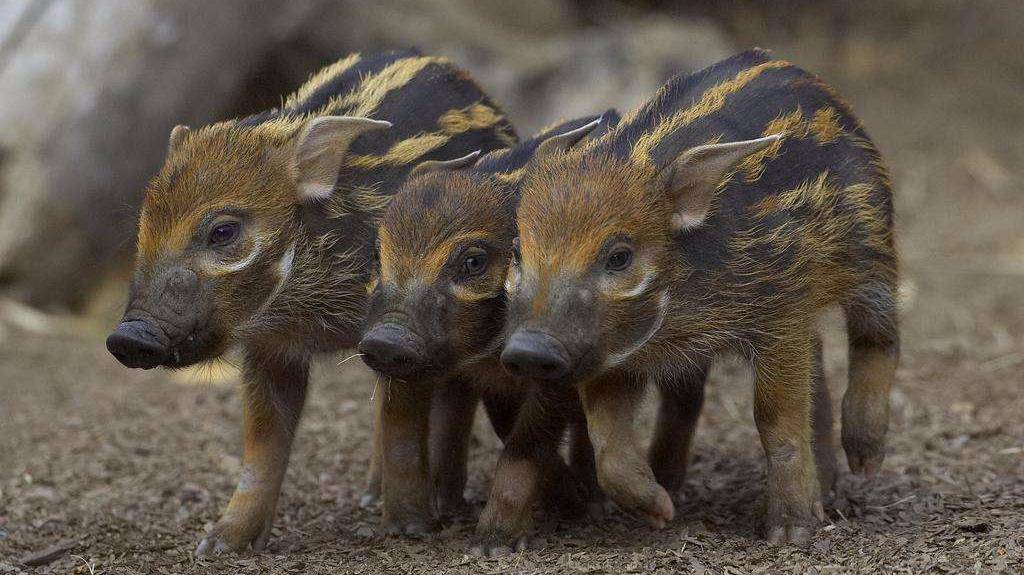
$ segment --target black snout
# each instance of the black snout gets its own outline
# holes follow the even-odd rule
[[[391,375],[399,376],[407,375],[416,371],[422,367],[426,359],[425,351],[421,340],[405,327],[395,324],[383,324],[375,327],[366,333],[360,342],[358,348],[359,352],[364,354],[363,361],[373,369]]]
[[[564,346],[555,338],[545,333],[534,331],[520,331],[513,334],[506,343],[501,355],[501,361],[505,369],[511,374],[517,376],[538,379],[553,380],[566,377],[571,372],[571,364],[569,356]]]
[[[144,321],[138,320],[122,322],[107,338],[106,345],[109,352],[126,367],[148,369],[159,366],[167,359],[168,353],[166,343]]]

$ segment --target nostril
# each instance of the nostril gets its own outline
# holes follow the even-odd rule
[[[502,364],[509,373],[515,376],[548,379],[555,379],[565,376],[570,370],[570,359],[563,346],[553,337],[547,334],[539,332],[521,332],[513,335],[506,344],[501,356]]]
[[[135,322],[125,322],[109,335],[106,341],[106,346],[109,352],[120,362],[127,367],[148,369],[159,365],[166,358],[167,352],[166,348],[145,326]]]
[[[420,345],[414,335],[404,327],[391,324],[375,327],[364,336],[359,345],[359,351],[364,354],[364,361],[373,368],[379,370],[396,374],[414,369],[422,363],[425,356]]]

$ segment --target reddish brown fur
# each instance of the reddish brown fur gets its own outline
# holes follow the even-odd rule
[[[671,506],[630,440],[633,414],[619,389],[638,376],[669,384],[707,366],[719,351],[737,351],[751,360],[756,376],[755,417],[767,457],[769,501],[766,530],[771,541],[805,541],[822,512],[821,496],[812,447],[812,429],[812,405],[828,403],[822,386],[813,384],[817,363],[815,321],[821,309],[839,303],[847,313],[851,342],[851,380],[844,406],[843,441],[853,470],[875,470],[880,460],[896,354],[895,301],[896,272],[889,182],[878,155],[844,104],[794,66],[751,51],[689,78],[674,81],[612,132],[583,149],[541,161],[525,178],[518,218],[523,260],[511,293],[510,333],[543,331],[570,352],[595,445],[602,487],[622,506],[658,524],[671,517]],[[670,167],[689,150],[706,143],[750,140],[782,129],[779,140],[761,147],[718,177],[705,213],[696,223],[677,219],[680,207],[701,205],[700,181],[673,183]],[[623,271],[606,272],[601,257],[617,237],[631,247],[632,265]],[[742,123],[749,110],[776,115],[764,124]],[[678,474],[679,461],[660,470],[659,478]],[[661,435],[654,456],[673,452]],[[829,462],[823,462],[821,481],[830,481]],[[702,86],[703,94],[685,93],[690,86]],[[725,122],[715,123],[718,113],[731,114]]]
[[[512,150],[491,154],[479,160],[489,169],[445,170],[410,177],[385,211],[379,230],[379,264],[372,284],[364,360],[387,377],[390,390],[409,394],[436,384],[440,375],[467,383],[466,395],[481,394],[497,433],[505,442],[489,500],[478,525],[479,544],[474,551],[487,555],[516,547],[531,527],[534,502],[543,496],[549,505],[570,509],[580,502],[574,478],[556,451],[568,424],[575,419],[573,465],[589,487],[595,485],[593,459],[575,392],[567,386],[526,386],[502,370],[496,354],[504,296],[503,285],[512,254],[514,230],[515,180],[508,178],[537,146],[535,139]],[[388,478],[389,451],[398,447],[386,439],[397,430],[411,430],[426,423],[429,403],[402,402],[393,409],[385,408],[382,419],[385,500],[393,489],[406,494],[422,491],[422,482],[410,475],[391,482]],[[379,348],[381,334],[401,332],[406,357],[425,359],[407,359],[396,365],[387,359],[390,348]],[[486,258],[485,268],[473,273],[464,271],[469,258]],[[577,137],[569,134],[562,139],[543,140],[555,148]]]
[[[310,356],[355,344],[365,306],[365,283],[376,217],[413,166],[424,160],[440,160],[508,145],[516,139],[503,115],[465,73],[444,60],[410,51],[371,55],[355,54],[326,68],[286,100],[283,108],[198,129],[175,128],[165,164],[148,189],[140,220],[136,277],[123,325],[147,325],[145,330],[174,351],[160,365],[177,367],[215,358],[237,343],[245,349],[245,474],[224,515],[197,550],[201,553],[264,545],[291,448],[291,438],[302,409]],[[237,237],[226,247],[212,244],[211,227],[222,219],[241,224]],[[349,129],[344,140],[332,137],[338,129]]]

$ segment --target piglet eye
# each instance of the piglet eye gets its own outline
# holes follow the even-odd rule
[[[629,267],[633,259],[633,251],[629,248],[624,246],[620,246],[613,249],[606,260],[606,269],[610,271],[622,271]]]
[[[486,269],[487,263],[487,254],[482,251],[476,251],[469,254],[463,259],[461,269],[462,275],[467,276],[475,276],[480,274]]]
[[[216,247],[221,247],[232,243],[239,235],[239,222],[223,222],[214,226],[209,235],[208,241],[209,245]]]

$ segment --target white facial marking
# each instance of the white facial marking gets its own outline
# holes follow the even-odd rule
[[[273,301],[279,293],[290,276],[294,262],[295,252],[295,245],[293,242],[282,256],[277,265],[278,277],[278,281],[273,290],[261,308],[261,310],[267,307],[271,301]]]
[[[635,297],[643,293],[649,286],[655,275],[654,271],[649,269],[639,283],[633,288],[623,293],[623,297],[630,298]]]
[[[620,364],[629,358],[647,343],[657,332],[661,327],[666,316],[670,299],[668,290],[662,293],[658,303],[658,315],[651,327],[643,337],[623,351],[609,355],[605,363],[606,367],[610,368]]]
[[[517,266],[513,265],[510,265],[507,272],[504,286],[506,293],[512,293],[517,289],[520,279],[521,274]]]
[[[223,266],[219,266],[219,270],[223,273],[233,273],[244,269],[254,263],[260,252],[262,245],[260,238],[256,236],[253,247],[249,254],[244,258],[233,264]]]
[[[283,283],[290,275],[295,255],[295,246],[293,243],[284,254],[279,262],[278,267],[279,283]]]

